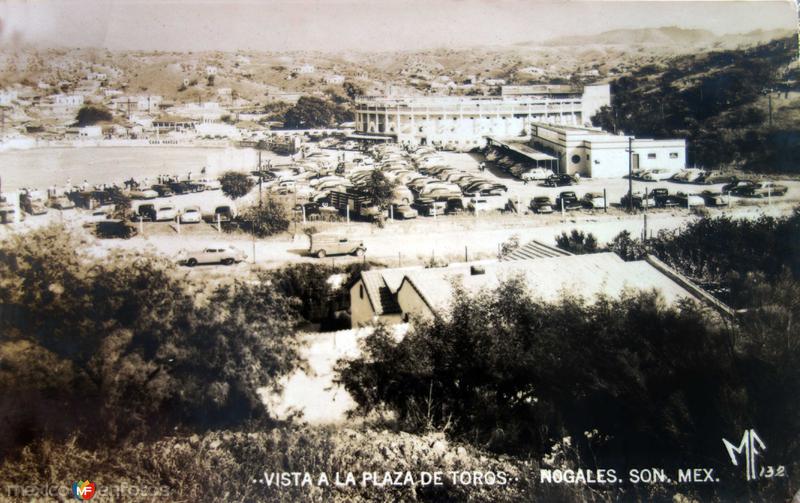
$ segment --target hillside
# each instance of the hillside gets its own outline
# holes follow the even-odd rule
[[[796,68],[792,65],[797,52],[797,40],[792,37],[749,48],[674,57],[663,63],[642,66],[612,81],[612,108],[603,110],[592,120],[595,124],[613,131],[622,131],[643,137],[667,138],[672,137],[687,138],[689,142],[689,163],[708,167],[737,167],[760,172],[797,172],[799,167],[797,112],[800,107]]]
[[[673,48],[731,48],[769,42],[773,40],[789,36],[792,34],[784,30],[757,30],[746,33],[717,35],[708,30],[696,29],[686,29],[673,26],[656,28],[624,29],[612,30],[593,35],[564,37],[560,37],[545,41],[544,46],[574,46],[599,45],[626,46],[657,46]]]

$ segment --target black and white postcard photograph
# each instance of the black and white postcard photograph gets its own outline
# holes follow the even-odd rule
[[[0,0],[0,502],[475,503],[800,503],[800,57],[797,0]]]

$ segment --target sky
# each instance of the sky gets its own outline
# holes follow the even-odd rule
[[[131,0],[0,0],[0,44],[31,44],[56,47],[99,47],[116,50],[206,51],[264,50],[269,51],[315,50],[328,51],[353,50],[373,51],[414,50],[443,47],[460,48],[479,45],[506,45],[529,41],[540,41],[560,36],[592,34],[614,29],[671,26],[706,29],[718,34],[747,32],[758,29],[792,28],[797,26],[796,4],[791,0],[711,1],[649,1],[461,0]]]

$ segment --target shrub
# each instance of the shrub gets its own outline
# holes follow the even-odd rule
[[[238,199],[246,195],[251,191],[255,184],[255,182],[245,173],[234,171],[227,171],[221,175],[219,179],[222,192],[228,197],[234,200]]]
[[[290,221],[285,206],[281,203],[270,198],[261,205],[256,204],[249,207],[239,214],[238,219],[241,223],[244,229],[258,237],[265,237],[286,231],[289,227]]]

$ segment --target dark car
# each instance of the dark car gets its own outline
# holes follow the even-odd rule
[[[582,204],[573,191],[565,191],[561,192],[558,198],[556,198],[556,209],[559,210],[563,209],[567,211],[571,211],[583,208]]]
[[[156,209],[154,204],[141,204],[134,213],[133,218],[134,220],[151,221],[156,221]]]
[[[449,215],[452,214],[462,214],[465,210],[462,198],[451,198],[447,200],[447,205],[445,211],[445,213]]]
[[[705,202],[706,206],[727,206],[730,202],[730,196],[720,192],[716,192],[707,190],[700,193],[699,196],[703,198]]]
[[[664,188],[654,188],[651,192],[653,198],[655,202],[656,207],[663,208],[677,207],[682,203],[676,196],[670,195],[668,189]]]
[[[567,174],[555,174],[544,180],[543,184],[549,187],[568,186],[577,183],[576,178],[571,175]]]
[[[546,196],[542,196],[538,197],[535,197],[531,200],[530,205],[531,210],[537,213],[544,214],[548,214],[553,212],[553,202],[551,198]]]
[[[298,214],[302,214],[305,208],[305,216],[307,217],[311,215],[318,214],[320,213],[320,204],[316,202],[309,202],[302,204],[297,204],[292,210]]]
[[[167,185],[163,184],[152,185],[152,189],[158,193],[160,197],[165,197],[173,195],[173,191],[171,187]]]
[[[194,191],[192,186],[190,183],[183,181],[179,182],[169,182],[169,186],[175,194],[183,194],[190,193]]]
[[[728,193],[735,192],[741,189],[749,187],[754,185],[756,181],[750,180],[742,180],[734,177],[730,182],[724,185],[721,189],[722,193]]]

